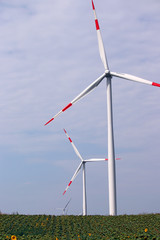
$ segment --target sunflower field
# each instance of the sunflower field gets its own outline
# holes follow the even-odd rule
[[[80,240],[121,239],[160,239],[160,214],[129,215],[113,216],[65,216],[31,215],[10,215],[0,214],[0,240],[32,240],[30,239],[37,240],[35,239],[42,240]]]

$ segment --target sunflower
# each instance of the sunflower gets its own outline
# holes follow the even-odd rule
[[[17,237],[14,235],[12,235],[11,238],[11,240],[17,240]]]

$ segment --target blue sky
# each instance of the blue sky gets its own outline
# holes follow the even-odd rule
[[[0,177],[1,203],[0,210],[5,213],[17,212],[24,214],[61,214],[56,208],[65,206],[66,202],[71,198],[68,214],[78,214],[82,212],[82,176],[81,172],[64,197],[62,193],[79,164],[79,160],[70,145],[64,133],[63,128],[67,130],[81,154],[84,158],[99,157],[107,157],[107,116],[106,91],[105,80],[89,95],[84,98],[49,125],[44,127],[45,122],[47,121],[66,105],[86,87],[102,74],[104,70],[99,56],[97,40],[91,1],[66,1],[16,0],[12,1],[2,0],[0,4],[0,70],[1,78],[0,107],[1,111],[0,126],[0,160],[1,172]],[[159,146],[160,138],[160,89],[146,85],[136,83],[113,77],[113,99],[115,144],[116,156],[122,159],[116,163],[117,183],[117,194],[118,214],[133,214],[159,212],[160,193],[159,189],[160,175],[160,150]],[[147,5],[145,0],[130,2],[126,0],[100,1],[95,0],[95,5],[111,71],[129,73],[156,82],[160,83],[159,71],[160,53],[159,45],[160,39],[159,27],[160,23],[160,0],[148,0]],[[87,188],[88,214],[108,214],[108,175],[107,163],[87,164]]]

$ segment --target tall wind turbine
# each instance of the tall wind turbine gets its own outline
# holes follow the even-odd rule
[[[67,133],[65,129],[64,130],[64,131],[68,138],[75,152],[80,159],[81,161],[80,165],[79,165],[70,181],[65,190],[63,193],[63,195],[64,195],[70,186],[71,184],[77,176],[79,172],[81,169],[82,167],[83,175],[83,215],[87,215],[87,202],[86,185],[86,173],[85,166],[86,162],[93,162],[106,161],[109,159],[101,158],[97,159],[95,158],[84,160],[80,154],[78,150],[71,139]],[[115,159],[117,160],[121,159],[119,158]]]
[[[110,70],[108,64],[104,47],[101,34],[100,29],[99,23],[96,15],[95,6],[93,0],[91,0],[92,2],[92,6],[94,14],[95,20],[96,29],[97,33],[99,49],[100,56],[105,69],[104,73],[91,84],[83,91],[76,97],[65,107],[60,111],[45,124],[46,125],[52,121],[59,115],[63,112],[64,112],[69,108],[75,103],[90,92],[101,83],[103,79],[106,79],[107,91],[107,102],[108,124],[108,169],[109,189],[109,214],[112,215],[117,215],[116,191],[116,180],[115,159],[114,141],[113,128],[113,124],[112,103],[112,77],[117,77],[128,80],[142,83],[158,87],[160,87],[160,84],[158,83],[153,82],[128,74],[112,72]]]

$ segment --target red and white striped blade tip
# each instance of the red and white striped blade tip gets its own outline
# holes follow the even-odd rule
[[[72,106],[72,103],[69,103],[66,107],[62,109],[62,112],[66,111],[68,108]]]
[[[63,193],[63,196],[66,192],[66,189]]]
[[[68,185],[68,187],[71,185],[72,181],[70,181]]]
[[[100,30],[99,23],[97,18],[95,14],[96,19],[95,17],[95,20],[96,30]],[[95,7],[93,1],[93,0],[92,1],[92,6],[94,13],[95,11]]]
[[[50,122],[54,120],[55,116],[56,117],[60,114],[65,111],[70,107],[72,106],[72,103],[70,103],[57,114],[45,124],[45,126],[50,123]]]
[[[70,181],[66,189],[63,193],[63,196],[65,194],[68,188],[69,186],[70,188],[70,186],[72,182],[73,181]]]
[[[64,130],[64,131],[68,138],[70,142],[71,144],[72,142],[72,141],[70,137],[68,135],[65,129]]]
[[[50,119],[47,123],[45,123],[44,127],[45,126],[50,123],[50,122],[54,120],[54,118]]]
[[[158,83],[153,82],[152,85],[158,87],[160,87],[160,84]]]
[[[92,5],[94,11],[95,9],[95,8],[93,0],[92,0]]]

